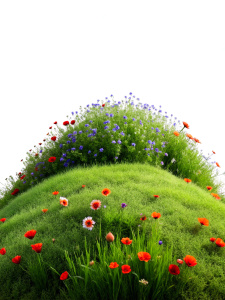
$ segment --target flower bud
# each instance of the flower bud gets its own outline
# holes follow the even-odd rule
[[[55,241],[54,237],[52,240],[53,244]]]
[[[113,242],[114,240],[114,236],[110,231],[106,236],[106,240],[109,242]]]
[[[94,261],[92,261],[94,260],[90,261],[89,265],[91,266],[94,265]]]

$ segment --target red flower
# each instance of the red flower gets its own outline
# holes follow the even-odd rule
[[[39,145],[42,145],[42,143],[39,143]]]
[[[148,262],[151,258],[151,255],[149,253],[145,252],[139,252],[138,255],[139,260],[142,261]]]
[[[0,248],[0,253],[1,255],[5,255],[6,251],[5,247],[4,249],[3,247],[1,250]]]
[[[23,235],[29,239],[33,239],[36,234],[37,231],[35,230],[32,230],[28,231]]]
[[[90,205],[91,205],[91,209],[96,210],[98,210],[101,206],[101,201],[99,200],[93,200]]]
[[[112,192],[107,188],[106,188],[104,189],[103,189],[101,193],[103,194],[101,195],[107,196]]]
[[[177,265],[171,264],[170,264],[168,269],[171,274],[174,275],[178,275],[180,272],[179,267]]]
[[[55,121],[54,124],[57,124],[57,121]]]
[[[24,159],[21,159],[21,163],[23,160]]]
[[[121,265],[122,272],[123,274],[127,274],[131,272],[131,269],[129,265],[123,265],[122,267]]]
[[[194,138],[195,142],[198,143],[202,143],[196,138]]]
[[[56,158],[57,157],[51,157],[47,160],[50,162],[55,162]]]
[[[217,167],[220,167],[219,163],[217,161],[216,163]]]
[[[31,249],[38,253],[40,253],[42,248],[42,243],[38,243],[30,246],[33,248]]]
[[[106,236],[106,240],[109,242],[113,242],[114,240],[114,236],[110,231]]]
[[[132,243],[132,239],[131,241],[127,236],[126,238],[122,238],[121,242],[124,244],[129,245]]]
[[[186,134],[186,135],[189,139],[193,139],[193,136],[190,134]]]
[[[67,279],[69,274],[68,273],[66,270],[65,272],[61,274],[60,279],[61,280],[66,280]]]
[[[52,129],[52,125],[51,127],[48,128],[51,129]]]
[[[201,225],[208,226],[209,226],[209,221],[205,218],[198,218],[198,222],[199,221]]]
[[[176,131],[174,131],[174,135],[177,136],[179,136],[179,133]]]
[[[116,263],[118,262],[111,262],[109,266],[111,269],[112,269],[116,268],[120,265]]]
[[[187,127],[185,128],[189,129],[189,127],[188,123],[184,122],[183,123],[184,127]]]
[[[50,140],[55,141],[56,140],[56,136],[54,136],[50,138],[52,139]]]
[[[21,260],[21,256],[18,256],[18,255],[12,259],[12,262],[16,264],[19,264]]]
[[[184,181],[188,183],[192,181],[191,179],[185,178],[184,177]]]
[[[159,195],[152,195],[156,198],[159,198]]]
[[[49,209],[42,209],[43,213],[46,213],[48,210]]]
[[[213,151],[212,150],[213,154],[217,154]]]
[[[161,214],[159,213],[153,212],[151,216],[155,219],[157,219],[161,217]]]
[[[32,151],[32,149],[28,150],[31,151]]]
[[[38,153],[36,153],[35,156],[38,156]]]
[[[43,139],[44,142],[47,140]]]
[[[193,256],[187,255],[186,256],[184,259],[185,263],[190,267],[192,267],[196,265],[197,265],[197,261],[196,260]]]
[[[4,223],[6,219],[7,218],[4,218],[0,219],[0,221]]]
[[[69,125],[69,122],[68,121],[64,121],[63,124],[65,126]]]
[[[35,167],[35,171],[38,171],[38,167]]]
[[[20,180],[24,179],[26,175],[22,175],[24,176],[20,177]]]
[[[218,238],[217,238],[215,242],[218,247],[224,247],[225,245],[225,244],[222,239]]]
[[[73,124],[71,125],[75,124],[75,120],[71,120],[70,124]]]
[[[11,194],[12,195],[16,195],[19,191],[19,189],[15,189]]]
[[[84,186],[86,185],[82,185],[82,188],[86,187]]]
[[[106,106],[104,105],[106,104],[102,104],[102,107]]]
[[[140,220],[145,221],[147,219],[146,216],[144,216],[140,218]]]
[[[212,189],[212,187],[210,186],[206,186],[206,187],[210,192]]]
[[[179,259],[177,259],[177,263],[182,264],[183,264],[183,260]]]
[[[60,193],[57,191],[52,192],[53,195],[58,195]]]
[[[218,200],[222,199],[217,195],[219,194],[212,193],[210,194]]]
[[[217,239],[213,237],[209,239],[211,240],[209,241],[213,242]]]

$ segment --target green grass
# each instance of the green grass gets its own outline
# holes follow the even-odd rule
[[[70,171],[56,175],[45,180],[12,200],[0,210],[0,218],[6,218],[5,223],[0,223],[0,248],[6,248],[6,255],[0,257],[0,299],[64,299],[64,294],[69,293],[65,286],[66,282],[60,281],[58,276],[50,267],[54,268],[59,274],[71,268],[71,259],[78,265],[78,258],[88,265],[87,254],[89,250],[90,260],[97,260],[92,269],[98,271],[98,282],[110,271],[108,266],[117,253],[119,261],[123,262],[119,245],[126,247],[119,241],[123,236],[132,238],[133,234],[137,235],[138,229],[146,231],[145,239],[141,235],[144,250],[152,255],[152,260],[147,263],[149,268],[157,268],[157,252],[166,257],[163,266],[176,263],[177,258],[183,259],[187,254],[196,257],[198,265],[189,269],[185,264],[180,267],[181,273],[176,276],[170,274],[157,272],[161,277],[169,275],[168,283],[174,286],[160,296],[164,299],[186,299],[224,299],[225,289],[225,249],[218,247],[208,240],[212,237],[219,237],[224,239],[225,226],[224,219],[225,211],[224,200],[218,201],[205,189],[201,188],[192,182],[188,183],[165,170],[141,163],[123,163],[104,166],[78,167]],[[39,271],[37,263],[37,254],[31,248],[31,244],[43,243],[41,255],[44,265],[47,278],[46,288],[42,288],[35,277]],[[141,286],[135,289],[135,278],[131,283],[131,274],[123,274],[118,268],[125,290],[121,290],[121,295],[126,295],[127,299],[132,299],[132,293],[140,293]],[[107,232],[112,232],[116,237],[114,243],[117,249],[113,256],[109,249],[105,248],[108,244],[105,239]],[[90,215],[96,223],[92,231],[82,228],[82,220]],[[96,211],[90,210],[90,202],[96,198],[102,202],[101,208]],[[10,260],[17,255],[21,255],[21,266],[34,276],[29,275]],[[38,230],[36,235],[32,241],[24,237],[25,232],[32,229]],[[105,263],[101,263],[97,245],[98,241],[106,254]],[[85,273],[78,268],[77,276],[86,276],[87,280],[92,280],[91,269]],[[59,197],[66,197],[69,201],[68,207],[60,206]],[[201,226],[197,218],[206,218],[210,221],[208,227]],[[94,286],[93,282],[87,281],[86,295],[94,295],[90,289]],[[133,272],[148,275],[139,270],[137,258],[133,263]],[[161,213],[161,217],[157,221],[151,217],[153,211]],[[112,193],[106,197],[100,193],[105,188],[109,188]],[[107,282],[102,279],[103,289],[108,290],[107,286],[110,282],[110,276]],[[147,217],[147,221],[140,221],[141,213]],[[126,290],[126,286],[134,286],[133,292]],[[128,207],[121,209],[121,203],[126,203]],[[55,190],[60,192],[57,196],[51,195]],[[41,213],[43,208],[49,209],[46,214]],[[134,257],[137,249],[133,241]],[[158,245],[158,239],[163,241],[162,246]],[[153,288],[149,287],[149,292],[152,296]],[[152,246],[147,246],[148,240]],[[160,197],[154,198],[157,193]],[[51,242],[54,237],[55,243]],[[65,251],[68,255],[66,260]],[[71,286],[69,291],[75,287]],[[86,187],[82,188],[83,183]],[[85,239],[87,243],[85,248]]]

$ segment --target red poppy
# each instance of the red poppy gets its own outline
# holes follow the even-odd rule
[[[210,186],[206,186],[206,187],[210,192],[212,189],[212,187]]]
[[[33,250],[37,253],[40,253],[42,248],[42,243],[36,243],[38,244],[31,245],[32,249]]]
[[[149,253],[145,252],[139,252],[138,255],[139,260],[142,261],[148,262],[151,258],[151,255]]]
[[[102,107],[106,106],[104,105],[106,104],[102,104]]]
[[[7,218],[4,218],[0,219],[0,221],[4,223],[6,219]]]
[[[20,180],[24,179],[26,175],[22,175],[24,176],[20,177]]]
[[[147,219],[146,216],[144,216],[140,218],[140,220],[145,221]]]
[[[159,195],[152,195],[156,198],[159,198]]]
[[[217,195],[219,194],[213,193],[210,194],[218,200],[222,199]]]
[[[107,196],[112,192],[107,188],[106,188],[104,189],[103,189],[101,193],[103,194],[101,195]]]
[[[21,260],[21,256],[18,256],[18,255],[12,259],[12,262],[16,264],[19,264]]]
[[[196,260],[193,256],[187,255],[186,256],[184,259],[185,263],[190,267],[192,267],[196,265],[197,265],[197,261]]]
[[[42,143],[39,143],[39,145],[42,145]]]
[[[179,259],[177,259],[177,263],[182,264],[183,264],[183,260]]]
[[[154,212],[150,215],[155,219],[157,219],[161,217],[161,214],[159,213]]]
[[[71,120],[70,124],[73,124],[71,125],[75,124],[75,120]]]
[[[56,136],[54,136],[52,137],[51,138],[52,141],[56,141]]]
[[[86,187],[84,186],[86,185],[82,185],[82,188]]]
[[[209,241],[213,242],[217,239],[213,237],[209,239],[211,240]]]
[[[19,191],[19,189],[15,189],[11,194],[12,195],[16,195]]]
[[[28,150],[31,151],[32,151],[32,149]]]
[[[42,212],[45,213],[49,210],[47,209],[42,209]]]
[[[174,135],[177,136],[179,136],[179,132],[175,131],[174,130]]]
[[[217,154],[213,151],[212,150],[213,154]]]
[[[184,181],[188,183],[192,181],[191,179],[185,178],[184,177]]]
[[[198,222],[199,221],[201,225],[208,226],[209,226],[209,221],[205,218],[198,218]]]
[[[35,230],[32,230],[28,231],[23,235],[29,239],[33,239],[36,234],[37,231]]]
[[[176,275],[180,274],[180,271],[178,266],[173,264],[170,264],[168,270],[172,275]]]
[[[21,159],[21,163],[23,160],[24,159]]]
[[[44,142],[47,140],[43,139]]]
[[[225,244],[222,239],[218,238],[217,238],[215,242],[218,247],[224,247],[225,245]]]
[[[47,160],[50,162],[55,162],[56,158],[57,157],[51,157]]]
[[[193,139],[193,136],[190,134],[186,134],[186,135],[189,139]]]
[[[5,247],[4,249],[3,247],[1,250],[0,248],[0,253],[1,255],[5,255],[6,251]]]
[[[57,124],[57,121],[55,121],[54,124]]]
[[[220,167],[219,163],[217,161],[216,163],[217,167]]]
[[[65,272],[61,274],[60,279],[61,280],[66,280],[67,279],[69,274],[68,273],[66,270]]]
[[[68,121],[64,121],[63,124],[65,126],[69,125],[69,122]]]
[[[48,128],[51,129],[52,129],[52,125],[51,127]]]
[[[132,243],[132,239],[131,241],[127,236],[126,238],[122,238],[121,242],[124,244],[129,245]]]
[[[38,153],[36,153],[35,155],[37,158],[38,154]]]
[[[188,123],[184,122],[183,123],[184,127],[187,127],[185,128],[189,129],[189,127]]]
[[[118,262],[111,262],[109,266],[111,269],[112,269],[116,268],[120,265],[116,263]]]
[[[129,265],[123,265],[122,267],[121,265],[122,272],[123,274],[127,274],[131,272],[131,269]]]
[[[195,142],[198,143],[202,143],[196,138],[194,138]]]
[[[53,195],[58,195],[60,193],[57,191],[52,192]]]
[[[101,201],[99,200],[94,200],[89,204],[91,205],[91,209],[96,210],[98,210],[101,206]]]

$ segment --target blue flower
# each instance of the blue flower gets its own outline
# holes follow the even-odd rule
[[[111,122],[108,120],[106,121],[104,121],[103,124],[107,124]]]
[[[63,146],[63,144],[60,144],[59,147],[62,148]]]
[[[79,131],[79,134],[83,133],[81,132],[83,131]]]
[[[89,124],[85,124],[85,127],[89,127]]]
[[[68,165],[68,163],[64,163],[64,167],[67,167]]]
[[[89,150],[88,153],[89,155],[91,152],[91,150]]]
[[[117,143],[120,144],[122,143],[121,140],[118,140]]]
[[[108,116],[112,117],[115,115],[111,114]]]
[[[157,128],[156,127],[156,132],[160,132],[161,131]]]
[[[95,158],[97,155],[98,154],[94,154]]]
[[[140,121],[140,125],[143,125],[141,119]]]
[[[75,148],[71,148],[72,151],[75,151],[77,149]]]
[[[134,118],[131,120],[135,121],[137,119]]]
[[[126,203],[122,203],[121,206],[123,208],[124,208],[128,205]]]
[[[33,176],[34,174],[32,171],[31,175]]]
[[[147,141],[149,142],[147,143],[152,144],[152,141],[150,140]]]
[[[82,144],[79,148],[81,151],[83,148]]]
[[[165,156],[168,156],[168,153],[165,153]]]
[[[75,143],[76,141],[75,137],[74,139],[73,137],[72,142]]]
[[[69,135],[68,133],[68,138],[71,138],[72,136],[71,132]]]
[[[73,135],[76,135],[77,133],[77,131],[75,131],[74,130]]]
[[[159,244],[160,245],[164,244],[163,243],[160,239]]]
[[[88,122],[93,123],[93,121],[91,120]]]
[[[40,152],[41,154],[43,150],[40,150]]]
[[[74,115],[74,112],[71,112],[72,115]]]
[[[130,144],[133,146],[136,146],[136,144],[134,143]]]
[[[107,116],[109,116],[109,113],[104,114]]]
[[[127,119],[127,116],[123,116],[124,119]]]
[[[118,158],[116,155],[115,159],[119,159]]]
[[[125,133],[123,133],[123,130],[120,134],[124,136],[125,136]]]
[[[71,141],[67,141],[67,144],[71,143]]]
[[[64,161],[64,158],[60,158],[60,162]]]
[[[116,144],[116,141],[114,140],[111,142],[114,144]]]
[[[124,124],[127,124],[127,122],[124,122]]]
[[[158,154],[159,150],[158,147],[157,149],[156,147],[155,150]]]
[[[109,128],[110,127],[106,126],[104,128],[105,130]]]
[[[62,156],[65,157],[68,155],[65,153],[64,152]]]
[[[101,148],[99,150],[100,152],[104,152],[102,151],[105,149]]]

